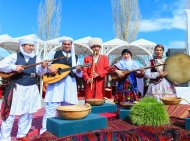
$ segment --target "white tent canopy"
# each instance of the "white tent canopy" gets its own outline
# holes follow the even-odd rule
[[[114,54],[121,54],[121,51],[124,49],[129,49],[132,53],[134,55],[150,55],[151,57],[151,53],[147,50],[140,46],[125,45],[120,45],[122,46],[117,46],[110,50],[107,54],[107,55]]]
[[[19,45],[18,41],[12,38],[13,39],[8,39],[1,41],[0,42],[0,47],[1,47],[11,52],[18,52],[19,50]]]
[[[147,40],[143,39],[138,40],[134,42],[130,43],[127,42],[117,38],[116,37],[115,39],[108,41],[104,43],[104,52],[106,55],[113,54],[121,54],[121,51],[126,48],[132,50],[130,51],[134,54],[132,55],[150,55],[150,56],[152,55],[152,51],[154,47],[156,44]]]
[[[86,38],[77,39],[79,40],[74,40],[73,42],[75,49],[75,53],[78,54],[91,54],[92,52],[87,45],[88,41],[91,37],[84,37]],[[58,50],[62,48],[61,43],[59,41],[64,37],[60,37],[58,38],[46,41],[44,41],[45,46],[44,49],[46,53],[54,50]]]
[[[104,46],[113,46],[124,45],[128,45],[129,43],[120,39],[116,38],[113,39],[106,42],[104,42]]]
[[[7,34],[2,34],[4,35],[0,35],[0,42],[2,40],[6,40],[12,38],[12,37]]]
[[[131,43],[129,43],[120,39],[116,38],[112,39],[103,43],[102,53],[106,55],[115,54],[120,54],[123,49],[126,48],[130,49],[134,55],[147,55],[151,56],[153,49],[156,44],[156,43],[144,39],[140,39]],[[60,49],[61,47],[61,43],[60,45],[59,40],[63,37],[61,37],[46,41],[41,40],[37,35],[33,34],[28,35],[14,38],[6,34],[2,34],[4,35],[0,35],[0,46],[5,49],[12,51],[10,52],[15,52],[19,51],[19,47],[18,40],[24,38],[29,38],[37,41],[37,50],[36,48],[37,53],[41,54],[43,51],[44,55],[47,55],[50,51]],[[87,54],[92,53],[92,51],[88,46],[88,41],[93,37],[88,36],[86,37],[75,40],[74,41],[75,50],[76,54]]]
[[[93,37],[88,36],[86,37],[75,40],[74,41],[75,44],[81,44],[87,47],[88,47],[88,41]]]
[[[26,38],[34,40],[36,40],[38,44],[39,43],[43,41],[41,40],[36,36],[38,35],[32,34],[28,35],[19,37],[13,38],[10,36],[6,34],[2,35],[0,35],[0,46],[3,48],[12,52],[18,52],[19,50],[19,42],[17,42],[21,39]]]
[[[157,44],[148,40],[142,39],[140,39],[135,41],[131,43],[130,44],[130,45],[139,46],[141,46],[147,50],[152,54],[153,52],[153,50],[156,45]]]

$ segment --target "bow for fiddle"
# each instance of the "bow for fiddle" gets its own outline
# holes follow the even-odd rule
[[[95,61],[98,54],[98,53],[99,52],[95,51],[93,53],[93,59],[92,68],[91,72],[92,76],[91,89],[92,91],[93,80],[94,78],[93,77],[95,66]]]

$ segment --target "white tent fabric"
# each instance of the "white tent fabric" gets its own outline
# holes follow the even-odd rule
[[[73,43],[75,47],[75,53],[78,54],[90,54],[92,53],[91,49],[89,49],[87,45],[88,41],[91,37],[84,37],[86,38],[77,39],[79,40],[74,40]],[[58,38],[46,41],[44,41],[45,45],[45,52],[47,52],[55,50],[61,49],[62,45],[61,47],[61,43],[59,43],[59,40],[63,38],[61,37]]]
[[[93,37],[88,36],[86,37],[75,40],[74,41],[75,44],[80,44],[84,45],[88,47],[88,41]]]
[[[142,39],[138,39],[140,40],[137,40],[129,44],[132,45],[137,46],[141,46],[147,50],[152,54],[155,46],[156,46],[156,43],[152,42],[148,40]]]
[[[155,46],[157,44],[148,40],[142,39],[140,39],[135,41],[129,44],[134,45],[140,46],[138,45],[147,46]]]
[[[107,55],[112,54],[120,54],[123,49],[126,48],[130,49],[134,55],[151,55],[152,53],[153,48],[156,44],[156,43],[143,39],[138,40],[131,43],[129,43],[120,39],[116,38],[112,39],[103,43],[102,53]],[[59,39],[63,38],[61,37],[46,41],[41,40],[37,35],[33,34],[31,34],[24,36],[13,38],[10,36],[6,34],[2,34],[4,35],[0,35],[0,46],[8,50],[12,50],[10,51],[15,52],[19,51],[19,47],[18,40],[24,38],[28,38],[36,40],[41,46],[38,45],[37,49],[37,53],[42,53],[43,51],[45,56],[52,50],[56,50],[61,48],[61,44],[59,43]],[[92,51],[88,46],[88,41],[93,37],[88,36],[83,38],[82,38],[75,40],[74,39],[75,50],[76,54],[83,54],[81,53],[87,54],[92,53]]]
[[[0,40],[0,47],[1,47],[11,52],[18,52],[19,50],[19,45],[18,40],[17,40],[13,38],[9,38],[11,39]]]
[[[129,45],[129,43],[120,39],[116,38],[113,39],[106,42],[104,42],[104,46],[112,46],[125,45]]]
[[[12,37],[7,34],[2,34],[4,35],[0,35],[0,41],[3,40],[11,39]]]
[[[19,50],[19,42],[18,42],[19,40],[24,38],[27,39],[36,40],[38,43],[43,41],[36,36],[38,35],[32,34],[28,35],[19,37],[13,38],[10,36],[6,34],[4,36],[0,35],[0,46],[3,48],[8,50],[12,52],[18,52]]]

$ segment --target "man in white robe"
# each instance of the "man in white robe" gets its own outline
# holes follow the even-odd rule
[[[73,39],[69,37],[65,37],[59,41],[62,42],[62,50],[55,51],[51,53],[50,54],[48,59],[50,60],[56,58],[58,58],[64,56],[66,57],[53,62],[51,63],[56,64],[63,64],[72,67],[77,65],[76,69],[71,71],[68,75],[59,81],[52,84],[48,84],[46,92],[45,101],[44,99],[45,104],[45,108],[46,110],[42,123],[42,127],[40,131],[40,134],[44,133],[47,130],[46,127],[47,118],[54,117],[55,117],[57,113],[56,111],[56,107],[59,106],[67,104],[78,104],[77,88],[77,84],[75,76],[80,77],[82,77],[82,73],[81,68],[79,64],[79,60],[75,54],[75,51],[73,43]],[[57,71],[57,69],[56,69],[51,66],[48,67],[50,73],[55,74]]]
[[[31,127],[32,121],[32,116],[34,112],[41,108],[41,99],[38,88],[36,78],[36,74],[39,75],[43,75],[46,71],[47,63],[46,61],[41,64],[43,65],[39,65],[25,69],[22,67],[26,65],[34,64],[42,61],[32,52],[35,48],[35,41],[27,39],[22,39],[18,42],[20,43],[20,52],[13,54],[10,55],[4,59],[0,62],[0,72],[6,72],[6,73],[14,71],[18,73],[17,74],[11,78],[10,84],[8,85],[10,92],[6,93],[5,94],[1,109],[1,118],[3,119],[0,132],[0,140],[3,141],[10,141],[11,139],[11,132],[12,128],[15,118],[16,115],[19,115],[17,138],[19,140],[30,140],[26,137]],[[10,101],[11,105],[12,106],[8,108],[10,112],[6,112],[5,107],[7,107],[6,101],[11,97],[12,97]],[[12,85],[14,87],[9,87]]]

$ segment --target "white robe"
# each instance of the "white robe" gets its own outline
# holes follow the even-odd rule
[[[73,78],[69,75],[67,75],[67,76],[58,82],[51,84],[50,83],[47,87],[46,94],[44,102],[64,102],[72,104],[78,104],[77,88],[76,79],[74,76]],[[50,54],[48,58],[50,60],[54,58],[55,52],[55,51],[51,53]],[[79,77],[82,77],[82,71],[79,73],[75,72],[77,71],[75,70],[72,71]],[[63,52],[64,56],[66,56],[66,54],[67,53]],[[68,56],[69,58],[71,54],[69,52]],[[77,65],[79,65],[79,61],[77,61]]]
[[[36,85],[26,86],[16,84],[16,88],[13,89],[13,96],[11,108],[10,115],[21,115],[29,113],[33,113],[37,111],[37,110],[41,108],[41,98],[39,92],[38,86],[35,84]],[[17,60],[17,54],[15,53],[16,54],[12,54],[5,58],[4,60],[0,61],[0,72],[9,72],[14,71],[16,70],[16,66],[15,64]],[[37,65],[36,68],[36,73],[39,75],[43,75],[47,70],[42,68],[41,65]],[[29,58],[25,56],[24,57],[26,62],[30,61],[29,60]],[[41,61],[37,56],[36,63]]]

